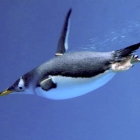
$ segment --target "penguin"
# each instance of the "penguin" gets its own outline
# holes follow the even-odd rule
[[[5,91],[0,92],[0,96],[5,95],[12,93],[23,94],[31,94],[41,96],[45,98],[51,99],[58,100],[68,99],[80,96],[90,92],[102,86],[112,79],[116,73],[128,70],[135,64],[140,61],[139,57],[132,53],[136,51],[136,50],[140,48],[140,43],[135,44],[122,49],[117,50],[109,52],[99,52],[87,51],[75,52],[65,53],[68,49],[68,37],[70,25],[70,17],[72,10],[70,8],[65,18],[64,24],[62,30],[55,55],[55,57],[41,65],[35,68],[22,76],[17,80],[9,87]]]

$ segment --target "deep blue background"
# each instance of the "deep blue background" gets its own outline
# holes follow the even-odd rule
[[[16,79],[35,67],[39,65],[53,57],[57,46],[57,42],[59,37],[64,20],[64,18],[69,8],[72,7],[73,11],[71,17],[71,23],[69,39],[69,51],[77,51],[86,49],[96,51],[111,51],[140,42],[140,0],[60,0],[0,0],[0,7],[1,18],[0,27],[0,89],[1,91],[11,85]],[[140,64],[138,64],[128,71],[122,73],[118,73],[111,81],[101,88],[83,96],[67,100],[57,101],[51,100],[36,96],[28,95],[13,95],[5,96],[0,98],[0,139],[3,140],[82,140],[140,140],[140,88]],[[136,53],[140,55],[140,50]]]

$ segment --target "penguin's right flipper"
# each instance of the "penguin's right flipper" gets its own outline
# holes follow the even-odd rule
[[[70,9],[67,14],[65,20],[61,34],[60,38],[58,42],[58,45],[57,50],[55,56],[59,56],[62,55],[67,51],[68,47],[68,40],[69,28],[70,20],[69,22],[70,18],[70,17],[72,10],[73,9]]]

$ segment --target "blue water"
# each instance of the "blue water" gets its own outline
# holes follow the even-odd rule
[[[140,23],[138,18],[138,21],[124,21],[127,23],[124,23],[117,25],[117,28],[112,30],[113,29],[109,29],[106,33],[102,33],[96,37],[92,38],[89,39],[89,44],[86,45],[80,48],[80,49],[82,48],[83,50],[102,51],[109,51],[114,49],[114,46],[118,46],[118,48],[125,47],[126,47],[125,42],[127,42],[127,44],[136,44],[134,43],[139,42],[138,39],[140,36]],[[110,45],[107,45],[108,44]]]

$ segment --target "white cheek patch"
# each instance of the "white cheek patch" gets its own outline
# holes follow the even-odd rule
[[[24,81],[21,77],[18,85],[18,87],[24,87]]]

